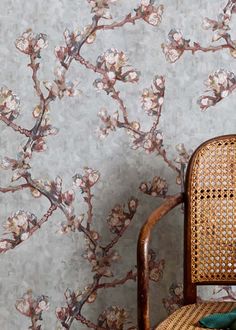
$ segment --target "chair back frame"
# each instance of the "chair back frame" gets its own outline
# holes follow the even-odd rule
[[[204,205],[208,204],[207,210],[208,214],[201,214],[206,221],[202,225],[206,227],[208,222],[210,231],[215,225],[214,223],[217,219],[215,208],[219,205],[222,207],[222,199],[228,206],[230,201],[234,206],[234,210],[236,213],[236,135],[224,135],[209,140],[201,144],[194,152],[189,162],[186,174],[184,199],[185,203],[184,244],[184,304],[188,304],[195,303],[197,298],[197,285],[231,285],[236,284],[236,267],[226,270],[229,273],[222,279],[219,274],[219,279],[213,278],[211,281],[211,275],[207,276],[203,275],[203,279],[193,280],[193,275],[195,259],[194,253],[198,251],[198,246],[195,250],[194,245],[195,237],[201,238],[201,233],[195,234],[194,229],[194,221],[199,221],[199,215],[193,214],[193,204],[196,203],[195,209]],[[222,167],[224,165],[226,166],[227,176],[231,178],[231,174],[228,169],[232,167],[232,174],[233,181],[226,178],[225,180],[224,193],[222,193],[223,188],[219,184],[221,183]],[[203,178],[203,182],[199,179],[200,186],[196,182],[196,175],[194,172],[197,167],[199,178]],[[202,173],[198,170],[201,166],[206,173]],[[218,158],[217,148],[223,156]],[[215,160],[215,163],[207,164],[208,160]],[[219,265],[217,270],[220,274],[222,267]],[[218,223],[219,231],[222,224]],[[211,215],[213,218],[213,223],[211,220]],[[204,262],[201,262],[202,266],[204,266]],[[210,157],[212,153],[214,158]],[[212,170],[216,169],[214,174]],[[206,170],[203,168],[207,165]],[[235,222],[231,226],[235,226]],[[211,259],[215,262],[214,258]],[[217,183],[217,177],[219,181]],[[208,198],[205,202],[206,197]],[[235,254],[234,261],[235,263]]]
[[[185,192],[170,197],[158,208],[154,210],[142,227],[140,231],[137,248],[138,289],[138,330],[150,330],[151,327],[150,322],[149,299],[149,277],[148,252],[151,233],[154,226],[171,210],[181,203],[185,203],[184,240],[184,304],[196,303],[196,289],[197,285],[211,284],[216,285],[226,284],[226,281],[217,280],[209,281],[192,281],[192,262],[194,259],[192,255],[192,241],[191,237],[192,233],[191,225],[192,211],[193,173],[196,162],[199,162],[198,158],[203,150],[207,150],[208,146],[212,144],[220,144],[232,140],[234,145],[234,154],[230,160],[235,171],[231,174],[235,185],[232,198],[233,198],[234,208],[236,211],[235,198],[236,192],[236,135],[225,135],[208,140],[200,145],[193,154],[189,162],[186,174],[185,188]],[[231,285],[236,283],[236,272],[231,280],[227,280],[227,284]],[[235,260],[235,255],[233,257]]]

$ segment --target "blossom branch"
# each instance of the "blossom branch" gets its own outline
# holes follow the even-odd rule
[[[31,187],[30,184],[26,183],[27,184],[23,184],[16,186],[11,186],[2,188],[4,187],[0,187],[0,192],[5,193],[11,192],[13,193],[17,191],[22,190],[26,188],[30,188]]]
[[[11,249],[13,249],[34,234],[34,232],[38,230],[49,218],[58,207],[54,205],[51,205],[47,212],[46,212],[42,218],[38,222],[34,215],[23,211],[19,211],[7,220],[6,228],[13,234],[13,239],[4,239],[0,240],[0,253],[4,253]]]
[[[99,177],[97,172],[87,168],[84,176],[76,176],[76,180],[81,189],[84,199],[88,206],[87,217],[87,226],[82,225],[83,217],[76,217],[73,206],[74,196],[73,191],[61,192],[61,178],[46,183],[41,180],[33,180],[24,161],[26,157],[31,158],[32,152],[36,150],[35,145],[42,152],[44,141],[44,126],[48,126],[47,114],[50,102],[57,97],[62,98],[65,94],[74,96],[75,90],[73,84],[69,86],[64,76],[74,58],[88,69],[100,74],[103,79],[103,83],[107,84],[107,92],[116,100],[123,115],[124,123],[119,123],[127,129],[132,128],[132,132],[138,134],[139,138],[145,137],[148,133],[142,132],[129,122],[127,110],[119,92],[114,87],[114,80],[126,82],[137,82],[139,73],[133,69],[124,71],[121,65],[116,71],[103,69],[103,62],[95,66],[81,56],[80,51],[85,42],[90,43],[95,39],[96,30],[111,30],[122,26],[128,23],[134,24],[140,17],[152,25],[156,25],[160,23],[163,11],[163,6],[154,6],[152,1],[142,0],[134,16],[130,14],[120,21],[107,25],[98,25],[100,18],[109,18],[109,1],[102,0],[98,7],[96,0],[87,0],[92,4],[93,22],[80,33],[65,31],[66,47],[60,47],[55,51],[62,67],[55,72],[56,78],[53,83],[43,83],[49,92],[48,97],[44,96],[38,76],[39,64],[37,60],[40,56],[41,49],[46,47],[46,36],[42,34],[34,35],[30,29],[17,41],[16,45],[18,49],[30,56],[30,66],[32,70],[32,79],[34,83],[34,88],[40,100],[40,104],[34,110],[33,114],[37,120],[28,137],[28,141],[23,148],[22,163],[25,167],[17,178],[25,178],[27,187],[31,188],[31,192],[37,197],[44,195],[51,203],[50,208],[39,222],[32,214],[27,214],[23,211],[19,211],[15,216],[18,222],[23,221],[22,217],[26,217],[27,226],[33,225],[29,229],[30,235],[44,224],[58,207],[63,212],[67,220],[67,227],[83,232],[88,242],[88,258],[93,266],[92,270],[95,274],[92,283],[79,299],[74,293],[65,294],[67,301],[68,307],[58,313],[62,325],[68,330],[75,318],[89,327],[99,330],[109,329],[106,318],[114,312],[117,320],[113,319],[111,328],[116,328],[120,318],[124,324],[127,316],[123,309],[112,307],[110,311],[105,311],[99,320],[97,325],[87,319],[80,314],[85,303],[90,303],[95,300],[97,289],[113,287],[123,284],[130,279],[136,280],[136,273],[128,272],[124,278],[105,283],[100,283],[100,278],[113,276],[110,268],[111,262],[117,260],[118,256],[117,252],[111,250],[126,230],[136,212],[137,200],[132,198],[128,204],[129,212],[125,212],[122,206],[115,207],[108,221],[110,229],[115,236],[109,244],[103,248],[98,243],[99,234],[89,228],[93,218],[93,212],[91,187],[95,184]],[[158,133],[156,129],[159,123],[160,112],[151,130],[152,139],[155,139]],[[17,232],[15,236],[22,240],[25,233]],[[37,319],[32,318],[32,329],[37,326]],[[125,62],[125,56],[121,54],[121,59]],[[8,224],[11,226],[15,224],[14,220]],[[9,239],[6,244],[12,244]],[[65,311],[66,318],[62,315]]]
[[[31,131],[30,131],[26,129],[21,127],[22,126],[17,125],[10,120],[5,116],[2,114],[0,114],[0,120],[4,122],[7,126],[11,127],[13,130],[21,134],[27,136],[25,137],[30,137],[31,135]]]
[[[84,59],[81,55],[77,55],[76,59],[83,65],[88,69],[89,69],[96,73],[100,73],[103,77],[104,84],[107,84],[107,91],[111,96],[117,102],[122,113],[123,114],[124,122],[120,122],[117,118],[116,123],[116,127],[122,127],[126,128],[130,131],[134,132],[134,133],[140,137],[137,139],[137,143],[143,141],[144,137],[148,135],[148,133],[142,132],[139,128],[139,126],[137,130],[130,122],[129,123],[127,110],[123,100],[120,96],[120,92],[117,91],[114,86],[114,81],[112,86],[109,82],[109,78],[107,76],[107,71],[99,67],[94,65],[88,61]],[[157,149],[158,153],[168,165],[169,167],[180,175],[180,169],[171,162],[167,157],[165,150],[160,143],[156,143],[155,131],[159,123],[162,107],[162,103],[160,103],[156,116],[156,120],[154,122],[152,127],[148,138],[151,142],[152,139],[151,146],[152,150]],[[161,101],[163,103],[164,91],[159,96]],[[163,83],[161,79],[158,80],[161,80],[161,84]]]
[[[125,284],[128,280],[131,280],[136,281],[137,275],[137,273],[132,271],[130,271],[128,272],[125,277],[121,279],[117,279],[111,282],[107,282],[98,284],[96,288],[97,289],[113,288],[117,286]]]
[[[115,100],[116,100],[123,114],[124,123],[128,125],[129,123],[127,110],[123,100],[122,100],[120,96],[120,92],[116,91],[117,90],[113,87],[111,90],[111,97]]]
[[[97,325],[91,321],[85,318],[83,315],[80,314],[75,318],[83,324],[87,326],[89,328],[97,330],[106,330],[108,329]]]
[[[218,19],[214,20],[207,18],[204,19],[203,24],[203,28],[207,30],[211,29],[214,33],[212,38],[212,42],[214,42],[222,39],[226,42],[220,45],[214,46],[211,45],[206,47],[202,47],[198,42],[194,42],[192,47],[190,44],[190,40],[184,39],[181,32],[175,29],[173,29],[169,32],[167,44],[162,44],[163,51],[167,60],[172,63],[176,62],[182,55],[186,51],[191,51],[193,55],[196,51],[209,52],[214,52],[219,51],[225,49],[229,49],[231,55],[235,58],[236,56],[236,45],[229,34],[230,26],[229,26],[232,16],[236,11],[235,1],[229,0],[226,5],[223,9],[222,13],[218,15]]]
[[[84,201],[85,201],[88,207],[87,216],[87,228],[88,232],[90,230],[90,226],[92,222],[93,216],[93,206],[91,201],[93,196],[91,192],[91,188],[89,186],[86,190],[86,197],[84,197]]]
[[[66,318],[66,320],[61,322],[61,323],[66,329],[70,329],[71,326],[74,320],[75,319],[81,315],[81,311],[84,305],[87,301],[92,293],[93,293],[95,288],[98,284],[101,277],[101,275],[95,274],[93,279],[93,283],[90,287],[88,291],[86,291],[80,301],[75,300],[74,302],[73,300],[69,307],[70,310],[69,314],[70,313],[69,317]]]
[[[126,23],[135,24],[135,22],[143,17],[143,16],[140,10],[135,12],[137,13],[133,16],[132,17],[131,13],[127,15],[119,22],[114,22],[110,24],[108,24],[98,25],[95,30],[97,31],[100,30],[113,30],[117,28],[123,27]]]
[[[27,65],[32,69],[32,79],[34,82],[34,87],[37,94],[42,102],[44,102],[44,96],[41,89],[40,82],[37,75],[39,68],[39,64],[36,60],[37,56],[35,53],[31,53],[33,54],[30,54],[30,64]]]

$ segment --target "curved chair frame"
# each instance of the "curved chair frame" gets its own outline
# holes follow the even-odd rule
[[[140,233],[138,241],[137,250],[138,285],[138,330],[150,330],[151,327],[150,322],[149,297],[149,277],[148,256],[148,252],[151,233],[154,226],[171,210],[181,203],[185,203],[185,217],[184,234],[185,238],[184,243],[184,251],[185,255],[184,262],[184,304],[196,303],[196,285],[209,284],[225,284],[225,281],[205,281],[192,283],[191,274],[191,241],[190,237],[191,233],[191,227],[188,220],[191,206],[190,199],[191,192],[190,185],[195,160],[201,150],[202,150],[209,144],[217,142],[221,143],[227,139],[231,139],[235,140],[235,146],[236,144],[236,135],[225,135],[208,140],[199,146],[193,154],[190,160],[187,171],[186,176],[185,192],[173,196],[166,199],[166,200],[162,205],[152,212],[142,227]],[[236,284],[234,277],[232,281],[227,281],[227,284]],[[236,166],[236,160],[234,160],[234,166]]]

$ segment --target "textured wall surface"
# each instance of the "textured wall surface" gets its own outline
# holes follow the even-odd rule
[[[180,28],[185,36],[205,44],[210,44],[211,32],[202,30],[201,25],[204,16],[215,17],[226,2],[202,0],[195,1],[183,0],[163,0],[164,10],[163,19],[159,27],[154,27],[140,20],[134,25],[128,25],[113,31],[100,31],[94,44],[84,47],[82,55],[94,63],[99,54],[112,47],[122,50],[127,54],[130,64],[142,73],[138,84],[120,84],[119,89],[127,107],[130,117],[141,122],[143,127],[148,127],[151,121],[141,108],[139,97],[143,88],[149,86],[155,74],[164,75],[166,80],[166,93],[160,125],[164,136],[164,144],[169,158],[174,159],[176,155],[175,144],[184,143],[187,149],[193,149],[203,141],[216,135],[235,133],[235,116],[236,96],[233,94],[206,112],[201,112],[196,102],[205,89],[203,82],[211,72],[221,67],[236,72],[236,63],[228,52],[185,54],[174,64],[167,63],[161,49],[161,43],[164,43],[171,28]],[[72,183],[72,176],[86,166],[99,170],[101,174],[101,179],[94,189],[94,212],[95,226],[107,241],[109,236],[106,224],[106,219],[112,207],[118,203],[124,204],[131,195],[139,198],[139,207],[133,223],[119,243],[117,247],[122,258],[113,268],[120,277],[135,265],[136,242],[139,229],[149,213],[161,203],[160,199],[142,194],[138,188],[141,181],[149,181],[155,174],[166,178],[169,184],[169,193],[174,193],[180,189],[175,183],[175,175],[159,157],[154,154],[148,154],[143,150],[131,150],[129,136],[122,130],[112,133],[105,139],[101,141],[97,138],[96,130],[99,125],[98,112],[104,106],[112,111],[117,109],[117,104],[103,92],[96,91],[92,84],[97,75],[85,69],[77,63],[73,63],[68,75],[72,79],[77,79],[82,93],[79,97],[56,100],[51,106],[51,116],[53,124],[60,129],[59,135],[48,139],[48,149],[45,153],[35,154],[32,160],[32,176],[52,179],[59,175],[63,178],[64,185],[70,187]],[[4,330],[26,329],[29,321],[15,310],[15,300],[31,287],[35,293],[49,295],[50,309],[44,316],[44,330],[56,329],[55,308],[64,304],[64,291],[68,288],[83,288],[92,278],[89,265],[82,257],[84,241],[80,233],[61,235],[57,233],[63,220],[63,215],[57,210],[47,223],[28,240],[14,249],[1,256],[0,279],[0,328]],[[22,114],[17,121],[25,127],[32,127],[33,120],[31,112],[37,101],[33,87],[30,70],[27,68],[28,58],[15,49],[14,40],[28,28],[48,34],[49,46],[42,53],[40,80],[52,80],[55,63],[54,48],[63,42],[63,32],[66,27],[74,29],[90,23],[91,17],[89,4],[85,1],[47,0],[22,1],[18,0],[0,0],[0,82],[14,91],[21,98]],[[163,279],[157,283],[151,283],[152,298],[158,314],[153,310],[153,322],[162,319],[166,313],[161,300],[167,297],[170,285],[182,282],[182,243],[183,215],[180,210],[175,210],[155,231],[152,246],[157,253],[158,259],[165,259],[165,267]],[[134,282],[128,282],[124,287],[101,291],[97,301],[87,307],[86,316],[96,322],[97,315],[110,305],[120,305],[127,308],[134,322],[136,315],[136,286]],[[23,209],[42,215],[48,206],[46,199],[33,199],[28,190],[11,194],[0,194],[1,207],[0,212],[1,224],[13,212]],[[4,123],[0,123],[0,156],[15,157],[19,146],[25,142],[25,138],[9,129]],[[137,6],[138,0],[120,0],[112,5],[113,18],[121,18]],[[10,181],[10,173],[1,170],[0,177],[1,187]],[[84,204],[78,190],[76,208],[80,214],[84,209]],[[75,322],[71,329],[87,329],[80,324]]]

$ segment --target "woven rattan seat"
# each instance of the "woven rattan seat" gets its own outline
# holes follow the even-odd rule
[[[187,305],[181,308],[169,316],[168,318],[155,328],[155,330],[197,330],[204,329],[198,325],[198,321],[203,317],[210,314],[217,313],[223,313],[231,311],[232,309],[236,307],[236,303],[226,302],[222,302],[220,303],[207,303],[193,304]]]
[[[183,202],[185,208],[184,237],[184,306],[154,329],[159,330],[171,329],[175,330],[200,329],[196,322],[207,314],[223,311],[230,311],[233,307],[233,303],[196,304],[196,291],[197,285],[236,285],[236,165],[236,135],[226,135],[209,140],[199,146],[193,154],[189,162],[185,178],[185,188],[183,193],[170,197],[157,209],[151,214],[141,229],[138,242],[137,256],[138,268],[138,330],[151,330],[149,311],[149,273],[148,250],[151,233],[154,226],[160,220],[172,209]]]

